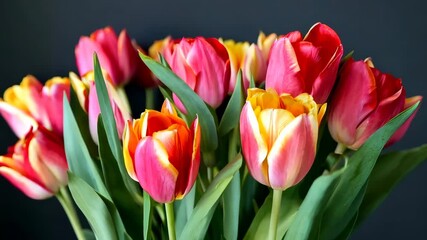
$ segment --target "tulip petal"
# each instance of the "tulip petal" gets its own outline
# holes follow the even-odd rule
[[[46,108],[48,119],[50,123],[51,129],[52,130],[60,135],[63,135],[63,106],[64,105],[60,104],[65,94],[69,100],[70,94],[70,84],[69,80],[57,77],[49,80],[46,85],[43,89],[43,97],[45,101],[46,106],[43,106]]]
[[[293,96],[296,96],[304,91],[305,87],[304,81],[299,80],[299,75],[301,70],[296,54],[291,42],[288,38],[281,38],[276,41],[271,48],[268,66],[266,76],[266,89],[272,88],[276,90],[278,94],[285,93],[289,93]]]
[[[282,131],[276,140],[267,157],[268,164],[269,180],[270,184],[273,189],[277,189],[284,190],[296,184],[307,174],[313,163],[316,150],[317,128],[317,120],[312,116],[304,115],[299,116],[282,130]]]
[[[242,150],[249,170],[254,178],[259,182],[265,185],[269,185],[267,164],[266,159],[268,151],[267,145],[262,135],[261,136],[260,127],[256,115],[249,102],[247,102],[244,106],[241,113],[240,120],[240,129],[242,146]]]
[[[19,109],[1,100],[0,101],[0,113],[17,137],[21,139],[25,137],[25,136],[31,128],[37,128],[38,125],[36,121],[31,116]]]
[[[138,181],[136,176],[133,159],[134,159],[136,149],[138,142],[138,138],[136,134],[133,129],[131,121],[127,121],[123,134],[123,153],[125,166],[127,171],[129,175],[133,180]],[[135,120],[139,122],[141,120]]]
[[[140,141],[137,147],[135,155],[135,165],[137,177],[142,188],[147,191],[154,200],[160,203],[167,203],[173,201],[175,198],[175,186],[178,176],[178,172],[168,159],[168,154],[165,148],[160,141],[148,136]]]
[[[131,40],[126,31],[127,30],[122,30],[119,36],[118,41],[118,62],[122,71],[123,75],[123,77],[122,82],[118,83],[116,83],[116,85],[120,84],[121,85],[126,83],[135,73],[137,67],[138,61],[141,61],[138,56],[136,50],[133,45]]]
[[[187,194],[191,189],[192,188],[197,177],[200,165],[200,151],[201,131],[198,118],[199,117],[196,117],[191,126],[193,138],[192,149],[191,160],[189,164],[190,165],[186,167],[190,170],[188,170],[188,176],[187,185],[185,190],[182,196],[177,196],[177,199],[181,198]]]
[[[0,174],[1,174],[6,178],[16,187],[21,190],[24,194],[33,199],[39,200],[48,198],[52,196],[54,194],[47,189],[41,186],[35,182],[29,179],[22,175],[18,172],[13,169],[5,167],[0,167]]]

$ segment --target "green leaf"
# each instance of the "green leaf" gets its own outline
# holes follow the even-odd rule
[[[196,188],[194,185],[191,190],[182,200],[174,202],[174,207],[176,214],[175,220],[175,224],[176,236],[179,238],[185,226],[185,225],[190,217],[194,208],[196,192]]]
[[[94,68],[95,80],[96,92],[98,97],[98,101],[101,112],[102,119],[110,148],[113,155],[117,163],[122,178],[128,190],[132,194],[136,201],[138,201],[141,199],[140,192],[133,181],[129,176],[125,168],[123,156],[121,143],[118,134],[115,120],[112,108],[110,104],[110,100],[108,92],[103,76],[97,55],[94,53]]]
[[[94,234],[91,230],[87,229],[83,229],[83,233],[85,240],[96,240],[96,238]]]
[[[370,213],[378,207],[400,181],[410,172],[427,159],[427,144],[411,149],[398,152],[393,152],[382,155],[377,161],[370,177],[366,193],[361,206],[358,221],[357,219],[357,224],[359,224],[368,217]]]
[[[348,160],[348,164],[340,180],[327,205],[322,222],[322,226],[320,234],[320,239],[334,239],[346,228],[353,217],[359,209],[362,197],[359,195],[363,188],[365,186],[379,156],[381,151],[388,140],[392,135],[411,115],[417,108],[419,103],[418,102],[392,119],[385,125],[373,134],[358,151],[355,152]]]
[[[317,232],[320,225],[320,220],[325,209],[324,207],[327,202],[337,183],[344,169],[328,175],[321,176],[315,180],[308,192],[297,213],[289,229],[286,234],[285,240],[302,239],[309,239],[310,235],[313,231]],[[286,198],[285,203],[286,205]]]
[[[224,235],[225,239],[232,240],[238,238],[239,222],[240,197],[241,192],[240,181],[240,172],[237,172],[224,192],[223,197],[223,225]]]
[[[143,236],[143,231],[141,230],[142,220],[142,207],[136,203],[126,187],[119,173],[119,169],[110,149],[107,138],[102,119],[102,115],[98,117],[98,131],[99,153],[105,183],[114,202],[122,218],[127,230],[134,239],[141,239]]]
[[[82,211],[89,223],[97,239],[118,239],[115,224],[106,204],[104,202],[100,195],[98,195],[96,191],[83,180],[77,176],[70,172],[68,173],[69,180],[69,185],[70,191],[78,207]]]
[[[299,196],[299,189],[295,186],[284,191],[282,197],[277,229],[277,238],[282,239],[285,234],[292,223],[295,216],[302,201]],[[272,193],[270,193],[266,199],[261,207],[256,214],[244,238],[246,240],[250,240],[265,239],[268,234],[270,223],[271,212],[272,204]]]
[[[236,159],[225,166],[218,174],[213,180],[206,191],[202,196],[195,207],[186,225],[185,226],[179,239],[203,239],[217,205],[218,201],[225,189],[229,184],[234,176],[238,171],[242,164],[242,158],[240,154],[239,154]]]
[[[70,171],[84,180],[98,192],[108,198],[110,197],[100,175],[97,167],[93,161],[85,144],[74,116],[67,99],[64,94],[63,104],[64,138],[64,143],[66,156]]]
[[[201,146],[203,151],[212,151],[216,149],[218,145],[218,139],[214,117],[212,115],[204,102],[185,82],[169,69],[156,61],[140,52],[140,56],[146,65],[156,76],[159,80],[175,93],[184,105],[188,113],[189,119],[192,120],[198,115],[202,133],[202,142]]]
[[[148,240],[149,238],[149,232],[151,228],[151,214],[152,208],[151,203],[152,201],[150,196],[145,190],[143,193],[144,202],[143,209],[143,238],[144,240]]]
[[[229,132],[234,128],[238,126],[240,113],[244,102],[244,92],[243,94],[241,71],[239,71],[236,80],[236,85],[232,95],[229,101],[222,117],[218,129],[219,136],[223,136]]]

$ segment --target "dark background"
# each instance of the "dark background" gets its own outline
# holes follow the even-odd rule
[[[0,5],[0,93],[13,84],[18,84],[26,74],[33,74],[43,82],[53,76],[67,76],[69,71],[76,71],[74,49],[80,35],[87,35],[96,29],[109,25],[113,26],[117,32],[124,27],[144,47],[148,47],[153,41],[170,34],[175,37],[201,35],[255,41],[259,31],[283,33],[298,29],[305,34],[314,23],[320,21],[332,27],[340,36],[346,53],[355,50],[355,58],[362,59],[371,55],[377,68],[403,78],[408,96],[419,95],[427,96],[426,62],[427,46],[425,42],[427,35],[427,9],[425,1],[399,0],[340,1],[271,1],[209,1],[205,0],[193,1],[140,1],[134,0],[114,1],[90,1],[84,0],[65,1],[43,0],[39,1],[3,0]],[[427,239],[426,229],[427,225],[427,164],[423,164],[401,183],[379,209],[353,235],[352,239]],[[74,235],[62,209],[56,199],[37,201],[29,199],[9,184],[4,178],[0,176],[0,239],[75,239]],[[399,149],[417,146],[427,142],[425,124],[427,120],[427,110],[424,103],[405,138],[392,148]],[[6,153],[8,146],[14,144],[17,140],[4,121],[0,119],[0,154]]]

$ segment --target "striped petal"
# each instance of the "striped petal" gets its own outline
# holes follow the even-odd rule
[[[32,127],[34,129],[37,128],[38,124],[35,119],[23,111],[1,100],[0,101],[0,113],[17,137],[21,139],[25,137],[25,136]]]

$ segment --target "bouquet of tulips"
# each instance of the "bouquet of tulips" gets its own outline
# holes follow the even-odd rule
[[[24,77],[21,84],[8,88],[0,102],[0,112],[20,140],[0,159],[0,173],[30,198],[45,199],[54,196],[61,202],[78,239],[266,239],[346,239],[359,224],[382,202],[397,183],[427,157],[427,145],[403,151],[382,153],[382,149],[399,140],[408,128],[422,100],[421,96],[407,98],[401,80],[374,67],[372,59],[354,60],[351,53],[344,57],[343,45],[337,33],[325,24],[316,23],[304,37],[297,31],[281,35],[260,33],[257,43],[199,37],[175,39],[170,37],[157,41],[146,51],[136,44],[123,29],[119,36],[109,27],[80,38],[75,53],[79,75],[71,72],[68,78],[55,77],[42,84],[33,76]],[[135,100],[145,104],[146,111],[131,116],[131,104],[126,95],[129,86],[141,90]],[[90,228],[83,229],[74,205],[81,210]]]

